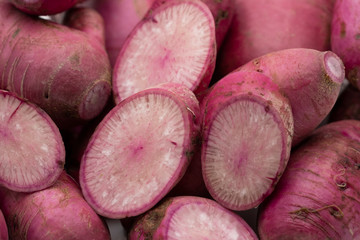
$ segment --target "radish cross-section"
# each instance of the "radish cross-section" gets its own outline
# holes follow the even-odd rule
[[[129,240],[142,239],[162,239],[170,240],[185,239],[190,240],[207,239],[230,240],[253,240],[258,239],[253,231],[242,218],[228,210],[212,200],[204,198],[189,196],[183,196],[179,197],[169,198],[137,220],[129,234]]]
[[[14,191],[27,192],[40,190],[53,184],[62,172],[65,160],[65,151],[61,136],[58,129],[47,114],[37,107],[17,97],[11,93],[1,90],[0,93],[0,184]]]
[[[203,124],[202,169],[204,179],[206,186],[213,198],[225,207],[235,210],[246,210],[257,206],[272,192],[287,163],[290,152],[293,129],[293,119],[289,102],[279,91],[277,86],[266,76],[257,72],[238,71],[228,75],[218,82],[206,97],[204,106],[202,110],[204,114]]]
[[[200,85],[204,88],[208,86],[214,68],[216,51],[214,19],[208,7],[203,3],[199,1],[168,1],[162,5],[155,7],[133,31],[125,43],[117,59],[114,69],[113,78],[114,96],[117,103],[133,94],[146,88],[166,82],[180,83],[192,90],[198,89]]]
[[[283,145],[281,130],[277,121],[274,117],[272,113],[267,113],[263,105],[246,99],[247,100],[239,100],[230,104],[220,111],[214,119],[209,131],[210,131],[205,156],[206,161],[203,168],[208,178],[208,184],[213,186],[215,192],[219,192],[219,197],[232,205],[238,205],[239,201],[246,205],[258,201],[259,193],[266,193],[273,183],[273,178],[277,173],[280,163]]]
[[[108,114],[96,130],[89,143],[81,162],[80,181],[85,197],[98,213],[104,216],[112,218],[120,218],[137,215],[151,208],[167,193],[182,176],[189,162],[192,149],[192,140],[194,133],[193,113],[175,92],[159,88],[154,88],[139,92],[121,103]]]

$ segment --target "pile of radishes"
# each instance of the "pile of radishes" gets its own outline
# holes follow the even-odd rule
[[[360,239],[360,1],[354,0],[74,0],[0,0],[0,239],[55,239],[102,240],[120,238],[109,231],[109,221],[121,221],[128,239],[267,239],[271,240],[286,239]],[[257,213],[256,225],[243,215],[250,211]]]

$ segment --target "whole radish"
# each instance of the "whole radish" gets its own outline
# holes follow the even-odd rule
[[[54,185],[49,188],[40,191],[29,193],[20,193],[11,191],[4,188],[0,188],[0,207],[3,212],[8,225],[9,235],[10,239],[25,240],[40,240],[65,239],[82,240],[86,239],[103,240],[110,240],[110,236],[109,231],[105,223],[86,202],[81,194],[79,187],[64,171]]]
[[[260,238],[265,240],[269,239],[318,239],[351,240],[360,238],[360,200],[359,196],[360,188],[359,184],[360,178],[360,122],[353,120],[344,120],[325,125],[317,130],[298,148],[292,154],[287,167],[274,192],[264,203],[260,208],[258,227]]]
[[[81,31],[73,29],[48,21],[34,18],[20,12],[4,1],[0,1],[0,44],[2,48],[0,59],[0,88],[8,90],[38,105],[48,113],[55,122],[61,128],[94,118],[104,107],[111,93],[111,69],[107,55],[103,45],[96,39]],[[92,21],[80,18],[84,25]]]

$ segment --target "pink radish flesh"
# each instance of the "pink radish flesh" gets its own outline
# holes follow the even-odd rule
[[[99,214],[112,218],[120,218],[137,215],[149,209],[154,205],[169,191],[182,175],[187,164],[187,155],[190,151],[191,127],[190,128],[191,115],[184,104],[172,96],[167,90],[150,89],[134,95],[115,107],[105,118],[94,133],[81,162],[80,181],[85,197]]]
[[[272,114],[271,109],[266,109],[263,104],[255,101],[249,101],[249,99],[240,99],[231,103],[218,112],[209,129],[209,134],[205,154],[206,161],[203,164],[203,173],[206,177],[208,185],[212,186],[211,193],[217,196],[229,206],[238,206],[240,201],[243,206],[257,202],[262,196],[272,186],[274,181],[273,177],[277,175],[281,163],[283,147],[282,130],[279,126],[278,119]]]
[[[245,239],[252,239],[249,231],[244,227],[244,223],[239,221],[238,218],[226,211],[220,208],[210,207],[207,204],[191,203],[181,207],[173,214],[169,223],[168,239],[187,239],[191,240],[200,239],[225,239],[229,240],[234,239],[239,239],[238,236],[242,236]]]
[[[4,91],[0,91],[0,162],[0,183],[11,190],[28,192],[42,189],[53,184],[62,171],[65,159],[65,151],[61,136],[56,126],[45,113],[36,107],[16,97],[12,94]]]
[[[116,102],[144,89],[165,82],[172,82],[181,83],[191,90],[195,90],[199,85],[202,80],[209,81],[214,68],[215,42],[215,32],[214,21],[210,11],[204,3],[200,2],[184,1],[183,3],[175,4],[166,4],[154,10],[152,15],[145,18],[132,33],[124,45],[118,57],[114,70],[113,78],[114,94]]]
[[[214,201],[209,199],[190,196],[179,196],[181,197],[168,198],[159,205],[148,212],[136,221],[129,234],[129,240],[142,239],[150,239],[149,236],[153,239],[165,239],[169,240],[184,239],[194,240],[199,239],[239,240],[240,239],[253,240],[257,239],[256,235],[243,219],[229,210],[226,209]]]

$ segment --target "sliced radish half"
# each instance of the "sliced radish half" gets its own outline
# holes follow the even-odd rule
[[[210,81],[215,66],[216,44],[214,19],[207,5],[200,1],[183,0],[181,1],[173,0],[165,3],[151,10],[147,16],[137,26],[132,32],[122,48],[114,67],[113,80],[113,88],[115,100],[117,103],[133,94],[146,88],[166,82],[172,82],[182,84],[191,90],[202,89],[206,88]]]
[[[182,177],[188,165],[192,154],[193,142],[196,132],[193,113],[199,110],[191,110],[187,104],[181,99],[185,96],[180,96],[170,90],[161,88],[152,88],[140,92],[128,98],[115,107],[102,121],[91,138],[81,162],[80,173],[80,182],[85,197],[89,203],[99,214],[111,218],[121,218],[138,215],[148,210],[161,200]],[[192,95],[191,90],[186,90]]]
[[[255,72],[240,72],[230,74],[218,82],[206,98],[206,102],[204,111],[202,157],[202,170],[205,183],[212,197],[225,207],[235,210],[246,210],[257,206],[272,192],[288,161],[291,145],[291,139],[293,132],[293,120],[290,106],[287,99],[281,95],[276,86],[269,78],[262,74]]]
[[[182,197],[169,198],[161,204],[147,213],[136,222],[129,235],[129,240],[142,239],[155,239],[165,239],[169,240],[186,239],[190,240],[207,239],[230,240],[254,240],[258,239],[253,231],[241,217],[224,208],[213,200],[198,197],[188,196],[180,196]]]
[[[0,184],[13,191],[28,192],[40,190],[50,186],[55,182],[62,172],[65,161],[65,151],[63,142],[61,136],[57,127],[46,113],[36,106],[17,97],[13,94],[4,90],[0,90]]]

